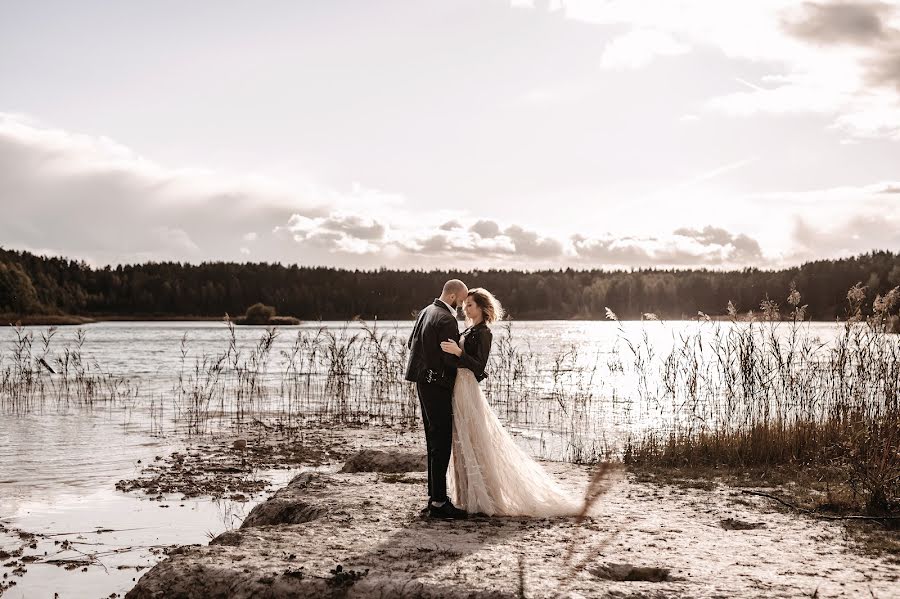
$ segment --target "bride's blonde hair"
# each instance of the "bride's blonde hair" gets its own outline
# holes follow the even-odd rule
[[[484,288],[473,288],[468,291],[468,297],[472,298],[482,311],[483,319],[487,325],[500,320],[504,317],[504,310],[501,304],[493,294]]]

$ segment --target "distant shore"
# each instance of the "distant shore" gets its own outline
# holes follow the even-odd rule
[[[166,314],[98,315],[83,316],[77,315],[29,315],[1,314],[0,319],[0,325],[11,325],[20,324],[24,326],[56,326],[89,324],[103,322],[157,322],[176,321],[181,322],[190,321],[220,322],[225,320],[225,316],[179,315]],[[274,317],[274,322],[268,323],[274,326],[287,326],[299,324],[304,321],[297,319],[289,320],[293,317]],[[237,324],[245,324],[240,316],[231,318]]]
[[[54,326],[79,325],[103,322],[130,322],[201,321],[208,322],[225,321],[225,316],[161,314],[109,314],[84,316],[80,315],[32,315],[0,314],[0,325],[45,326]],[[315,322],[315,320],[304,320],[291,317],[276,316],[268,325],[275,326],[295,326],[305,322]],[[522,322],[554,320],[567,321],[605,321],[606,319],[573,317],[552,319],[536,318],[517,318],[513,320]],[[709,321],[728,321],[733,319],[728,315],[708,315]],[[705,320],[694,316],[668,319],[658,319],[662,322],[669,321]],[[234,316],[231,321],[239,325],[250,324],[243,321],[243,316]],[[648,319],[638,319],[620,318],[621,322],[630,322],[653,321]],[[744,314],[734,320],[741,322],[749,321]],[[808,322],[841,322],[836,320],[811,320]],[[349,321],[360,319],[354,317],[343,319]],[[790,318],[782,318],[781,322],[790,322]],[[381,318],[378,320],[403,320]],[[361,320],[375,320],[362,318]]]

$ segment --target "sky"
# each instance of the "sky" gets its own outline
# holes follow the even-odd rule
[[[223,260],[365,268],[705,268],[781,267],[880,249],[900,251],[900,2],[806,2],[722,0],[349,1],[29,2],[0,1],[0,246],[84,260],[93,265],[169,260],[192,262]]]

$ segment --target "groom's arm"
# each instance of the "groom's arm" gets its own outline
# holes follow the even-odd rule
[[[455,319],[442,319],[438,333],[437,345],[439,346],[441,342],[448,340],[452,340],[459,343],[459,328]],[[459,364],[459,358],[452,354],[445,352],[439,348],[442,362],[447,366],[454,368],[458,368]]]
[[[425,313],[425,308],[419,312],[419,313],[412,329],[409,337],[407,343],[407,348],[412,349],[414,339],[418,334],[420,328],[421,328]]]

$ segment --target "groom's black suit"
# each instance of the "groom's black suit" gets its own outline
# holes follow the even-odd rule
[[[410,353],[405,379],[416,383],[424,424],[428,457],[428,488],[430,499],[438,502],[447,501],[446,476],[451,454],[452,436],[452,392],[459,360],[456,356],[442,351],[439,343],[448,339],[459,341],[459,331],[456,318],[444,303],[437,299],[420,313],[407,343]]]

